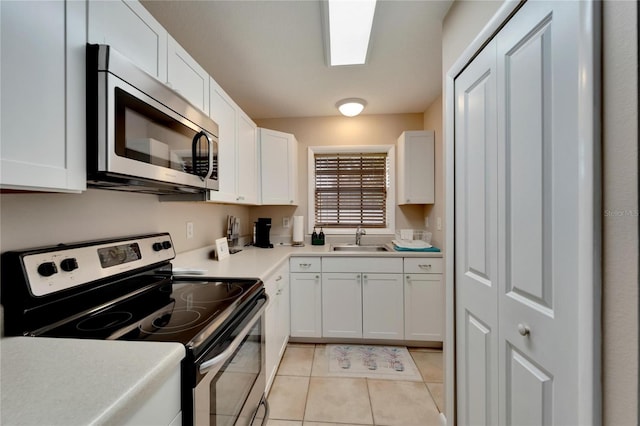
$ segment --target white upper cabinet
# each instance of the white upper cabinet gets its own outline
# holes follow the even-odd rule
[[[219,125],[219,179],[220,185],[218,191],[211,191],[208,201],[244,204],[258,204],[258,191],[257,134],[257,126],[237,105],[211,77],[210,82],[210,117]]]
[[[433,204],[435,200],[434,181],[434,131],[429,130],[425,131],[405,131],[399,137],[397,145],[397,159],[398,163],[397,170],[397,201],[399,205],[412,204]]]
[[[258,193],[258,130],[257,126],[242,110],[238,109],[237,122],[237,196],[237,202],[243,204],[259,204]]]
[[[260,128],[259,132],[260,136],[260,160],[261,204],[266,205],[297,205],[297,181],[298,177],[297,168],[297,141],[294,135],[277,131]]]
[[[1,74],[0,87],[1,96],[0,135],[0,186],[4,189],[77,192],[86,189],[86,91],[85,87],[86,27],[86,2],[57,0],[44,2],[0,1]]]
[[[167,84],[189,101],[207,114],[209,114],[209,87],[210,79],[207,73],[188,53],[185,49],[181,46],[168,34],[167,53]]]
[[[215,81],[211,78],[210,83],[210,116],[218,125],[219,132],[218,137],[218,157],[220,161],[218,165],[219,181],[219,187],[218,191],[210,191],[210,201],[229,202],[235,201],[237,190],[237,181],[236,177],[237,169],[237,108],[235,104]]]
[[[88,2],[88,38],[90,43],[103,44],[108,44],[124,55],[141,68],[163,82],[167,82],[167,32],[157,20],[137,1],[109,0],[93,0]]]

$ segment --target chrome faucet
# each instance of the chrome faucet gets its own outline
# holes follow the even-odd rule
[[[359,246],[361,242],[361,239],[362,235],[366,235],[366,230],[361,228],[359,225],[356,230],[355,237],[355,244]]]

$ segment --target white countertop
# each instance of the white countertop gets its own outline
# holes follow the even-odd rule
[[[431,257],[440,258],[444,255],[440,252],[419,252],[397,251],[375,252],[332,252],[329,244],[322,246],[306,245],[302,247],[295,247],[283,245],[276,245],[272,248],[242,247],[242,251],[220,261],[212,259],[212,255],[215,245],[179,254],[172,262],[173,266],[179,268],[201,270],[203,275],[214,277],[243,278],[259,278],[264,280],[270,275],[281,265],[291,257],[298,256],[367,257]]]
[[[1,425],[64,425],[119,424],[146,401],[158,387],[177,368],[185,354],[183,345],[176,343],[112,341],[34,337],[7,337],[0,340]]]

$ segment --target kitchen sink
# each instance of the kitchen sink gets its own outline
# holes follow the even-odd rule
[[[380,252],[389,251],[385,245],[366,245],[344,244],[338,245],[332,245],[331,249],[332,251],[353,252]]]

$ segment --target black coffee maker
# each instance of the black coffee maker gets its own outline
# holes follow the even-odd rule
[[[255,240],[254,244],[256,247],[267,248],[273,248],[273,244],[270,243],[271,218],[258,218],[258,220],[255,224]]]

